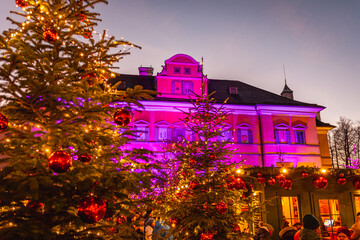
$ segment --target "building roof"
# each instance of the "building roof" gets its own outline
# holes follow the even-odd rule
[[[316,126],[319,127],[323,127],[334,128],[337,127],[328,123],[323,122],[320,120],[316,118]]]
[[[228,98],[227,104],[246,105],[266,104],[283,105],[310,106],[320,106],[316,104],[307,103],[289,99],[262,89],[249,85],[240,81],[230,80],[208,79],[208,93],[216,92],[213,96],[220,102],[224,102]],[[121,74],[110,80],[112,84],[114,84],[121,81],[126,83],[126,88],[132,88],[137,85],[142,85],[144,89],[151,90],[156,90],[155,83],[155,76],[146,76],[123,74]],[[174,99],[168,98],[156,97],[155,100],[178,101],[184,102],[189,100],[186,99]],[[237,89],[236,94],[230,94],[229,87],[236,87]],[[119,85],[118,89],[123,89],[124,85]]]

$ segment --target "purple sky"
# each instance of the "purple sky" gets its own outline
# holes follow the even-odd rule
[[[355,121],[360,120],[360,58],[360,1],[348,0],[299,0],[295,1],[285,0],[162,0],[110,0],[108,5],[101,4],[95,10],[100,13],[103,21],[96,30],[108,29],[109,34],[125,39],[142,46],[142,50],[133,50],[131,55],[126,57],[118,64],[120,73],[137,74],[137,66],[153,66],[156,73],[160,71],[165,60],[178,53],[182,53],[190,55],[200,62],[204,56],[204,72],[209,78],[220,79],[235,79],[275,93],[280,93],[284,85],[283,65],[285,65],[288,85],[294,92],[295,100],[317,104],[327,107],[322,113],[322,121],[335,124],[342,115]],[[0,32],[11,26],[6,19],[10,10],[15,10],[15,0],[2,0],[0,4]]]

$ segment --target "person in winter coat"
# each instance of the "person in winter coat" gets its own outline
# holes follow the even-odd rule
[[[296,234],[297,230],[297,228],[295,227],[286,226],[288,227],[284,227],[279,233],[279,237],[280,235],[281,240],[294,240],[294,235]]]
[[[169,231],[170,227],[166,225],[162,225],[164,224],[159,220],[157,220],[153,229],[153,232],[154,236],[158,236],[164,238],[168,237],[168,240],[173,240],[173,236],[167,236],[170,235],[168,229]]]
[[[346,227],[340,227],[337,229],[336,238],[338,240],[350,240],[351,234],[350,230]]]
[[[145,226],[146,226],[145,229],[145,240],[152,240],[153,233],[153,229],[155,226],[155,220],[154,218],[150,218],[146,221]]]
[[[272,238],[272,234],[274,230],[272,226],[269,224],[260,222],[259,225],[260,226],[256,233],[256,235],[252,238],[255,240],[271,240]]]
[[[300,232],[299,236],[300,240],[320,240],[321,238],[319,234],[317,232],[318,227],[319,229],[320,224],[317,218],[315,217],[311,214],[306,214],[303,218],[303,229],[300,230]]]
[[[360,211],[356,216],[354,225],[352,225],[351,230],[353,233],[351,237],[351,240],[359,240],[360,238]]]

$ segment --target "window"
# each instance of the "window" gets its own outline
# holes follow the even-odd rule
[[[229,129],[222,131],[220,136],[217,137],[218,141],[227,141],[232,142],[233,134],[233,133],[232,129]]]
[[[235,86],[230,86],[229,89],[229,93],[232,95],[237,95],[238,93],[238,88]]]
[[[237,136],[237,142],[240,143],[253,143],[253,134],[251,129],[251,125],[250,125],[246,123],[241,123],[243,124],[238,125]]]
[[[304,144],[306,143],[305,136],[305,131],[307,128],[306,124],[301,124],[299,123],[292,127],[292,128],[294,131],[295,139],[295,143],[300,144]]]
[[[196,134],[190,131],[185,129],[183,126],[183,128],[179,128],[177,127],[173,129],[173,135],[172,140],[176,142],[180,142],[184,140],[191,141],[195,141],[196,139]]]
[[[276,143],[285,144],[290,144],[291,142],[290,131],[288,130],[275,130],[275,141]]]
[[[170,140],[171,138],[171,131],[170,124],[165,121],[161,121],[157,123],[155,129],[155,137],[154,135],[155,141],[161,141]]]
[[[355,207],[356,213],[359,213],[360,211],[360,196],[355,196]]]
[[[194,85],[192,81],[182,81],[182,93],[185,94],[190,95],[188,94],[193,94],[194,89]]]
[[[338,199],[319,199],[319,205],[321,220],[324,224],[327,232],[334,234],[336,233],[336,228],[342,226]]]
[[[133,123],[133,130],[135,131],[134,134],[134,140],[137,141],[149,141],[149,123],[143,120],[139,120]]]
[[[175,94],[181,94],[181,81],[175,80],[176,81],[172,81],[172,93]]]
[[[179,67],[174,67],[174,74],[180,74],[181,72],[181,68]]]
[[[281,201],[283,218],[283,222],[287,221],[289,224],[289,226],[292,226],[294,223],[299,222],[300,222],[300,217],[299,208],[298,199],[299,198],[290,196],[288,197],[281,197]]]
[[[253,143],[252,131],[249,129],[240,129],[237,131],[237,135],[238,143]]]
[[[187,75],[191,75],[191,68],[184,68],[184,74]]]
[[[298,144],[305,144],[305,132],[303,131],[296,130],[295,132],[294,130],[295,136],[295,142]]]

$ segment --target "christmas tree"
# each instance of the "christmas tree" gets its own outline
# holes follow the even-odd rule
[[[20,10],[14,13],[19,20],[8,18],[16,27],[0,34],[0,86],[1,90],[0,129],[3,133],[0,148],[1,160],[3,167],[0,172],[0,239],[131,239],[132,227],[126,224],[126,216],[144,203],[144,194],[150,192],[152,179],[150,153],[143,149],[126,150],[123,146],[134,134],[127,127],[131,120],[131,106],[136,105],[141,106],[136,100],[150,97],[151,91],[143,90],[140,86],[124,91],[117,91],[115,86],[108,85],[108,79],[115,76],[113,64],[127,54],[129,49],[135,46],[129,42],[117,40],[104,34],[93,35],[95,26],[100,19],[94,8],[99,2],[108,4],[106,0],[15,0]],[[118,46],[125,47],[125,50],[117,50]]]
[[[184,112],[185,116],[182,120],[190,134],[198,136],[198,141],[189,141],[185,138],[181,141],[173,142],[174,158],[169,161],[169,168],[174,170],[170,173],[170,179],[165,191],[159,199],[162,203],[164,213],[168,219],[168,223],[171,227],[171,234],[177,239],[204,239],[249,239],[239,225],[251,220],[251,202],[251,188],[240,175],[241,162],[233,162],[231,158],[235,151],[230,149],[231,139],[226,139],[224,124],[229,115],[224,106],[217,103],[210,95],[206,96],[204,92],[201,96],[197,96],[196,100],[192,100],[192,104],[188,112]]]

